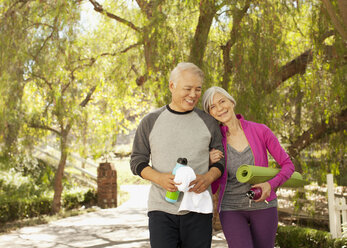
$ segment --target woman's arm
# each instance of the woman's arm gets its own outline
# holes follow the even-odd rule
[[[266,129],[264,133],[264,138],[266,147],[269,152],[281,168],[280,172],[273,178],[272,179],[268,181],[268,182],[273,190],[274,189],[278,187],[288,180],[291,176],[295,170],[294,164],[292,162],[289,156],[282,147],[279,142],[277,138],[273,133],[267,126]]]

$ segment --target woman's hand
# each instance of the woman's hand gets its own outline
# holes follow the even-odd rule
[[[213,148],[213,149],[210,150],[209,155],[210,155],[209,158],[210,165],[211,165],[217,162],[222,158],[224,157],[223,152],[222,152],[219,150]]]
[[[256,184],[251,187],[253,188],[257,188],[257,187],[262,189],[262,193],[261,197],[257,200],[254,201],[257,202],[264,201],[270,196],[271,190],[271,185],[267,182],[263,182],[265,183]]]

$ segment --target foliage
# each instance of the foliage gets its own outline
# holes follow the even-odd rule
[[[37,216],[47,215],[52,213],[51,208],[52,203],[52,199],[51,195],[44,195],[37,197],[8,197],[0,196],[0,199],[2,203],[0,207],[0,222],[4,223],[26,218],[39,217]],[[75,209],[79,208],[83,206],[88,207],[95,205],[96,201],[96,192],[91,190],[84,192],[80,189],[79,192],[69,192],[64,195],[62,200],[64,209],[68,210]]]
[[[0,222],[7,222],[25,218],[35,217],[47,214],[51,214],[51,209],[53,190],[54,172],[51,166],[28,156],[27,157],[8,160],[2,159],[1,164],[8,162],[12,163],[12,166],[5,166],[8,167],[13,167],[8,170],[4,169],[0,171],[0,200],[1,204],[0,209]],[[96,203],[96,194],[95,190],[78,187],[75,185],[64,194],[62,201],[64,209],[69,209],[78,208],[83,206],[88,207],[94,206]],[[72,182],[67,181],[63,184],[72,184]],[[6,168],[2,164],[1,167]]]
[[[64,194],[63,197],[63,207],[67,210],[75,209],[79,208],[83,206],[86,207],[90,207],[96,205],[97,201],[97,195],[95,191],[90,189],[88,191],[84,192],[80,189],[75,190]]]
[[[290,248],[294,247],[303,248],[344,248],[347,244],[347,239],[332,239],[330,233],[322,231],[306,228],[291,226],[279,226],[278,229],[276,239],[276,245],[282,248]]]
[[[41,161],[38,161],[34,159],[29,160],[26,157],[26,160],[20,159],[16,161],[12,160],[12,167],[9,171],[5,170],[0,172],[0,180],[1,184],[0,193],[0,197],[4,197],[13,199],[26,198],[35,198],[39,197],[46,192],[53,189],[52,184],[52,180],[54,173],[51,167]]]
[[[51,213],[51,201],[50,197],[41,197],[35,199],[17,198],[16,200],[10,199],[1,199],[2,203],[0,207],[0,220],[2,223],[16,220],[26,218],[36,217],[42,215]]]

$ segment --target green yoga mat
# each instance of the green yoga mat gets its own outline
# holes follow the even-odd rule
[[[248,165],[241,165],[238,169],[236,173],[236,177],[239,182],[244,183],[254,184],[261,183],[265,182],[275,177],[280,170],[275,168],[271,168],[258,166]],[[310,183],[303,179],[302,175],[298,172],[294,172],[291,177],[291,178],[286,181],[281,187],[301,187]]]

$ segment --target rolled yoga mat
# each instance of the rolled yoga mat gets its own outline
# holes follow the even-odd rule
[[[236,177],[239,182],[244,183],[254,184],[261,183],[265,182],[273,178],[279,173],[280,169],[264,167],[251,165],[241,165],[238,169],[236,173]],[[292,175],[281,187],[301,187],[310,183],[303,179],[302,175],[298,172],[294,172]]]

